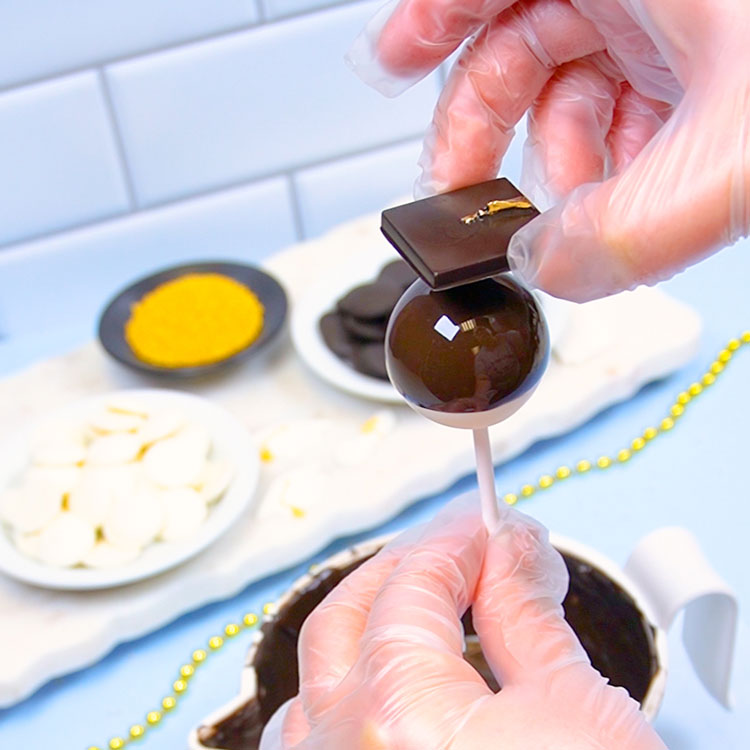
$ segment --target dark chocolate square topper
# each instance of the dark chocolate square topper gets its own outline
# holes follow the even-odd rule
[[[509,270],[506,254],[511,237],[520,228],[537,216],[539,212],[524,195],[507,179],[499,178],[385,210],[381,216],[381,231],[402,256],[432,289],[443,289],[480,280]]]

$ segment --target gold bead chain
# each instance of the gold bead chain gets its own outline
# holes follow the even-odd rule
[[[715,383],[732,359],[734,353],[742,347],[750,343],[750,330],[730,340],[701,378],[679,393],[675,401],[657,426],[649,426],[638,436],[631,440],[628,447],[623,447],[612,456],[603,455],[592,461],[585,459],[578,461],[572,466],[562,465],[553,472],[540,476],[535,484],[523,484],[517,493],[506,493],[503,499],[509,505],[514,505],[521,499],[529,498],[538,491],[545,490],[560,482],[573,476],[586,474],[595,468],[603,470],[629,462],[632,457],[643,450],[658,436],[672,430],[676,423],[694,399]],[[112,737],[104,748],[94,745],[86,750],[120,750],[130,743],[140,739],[152,728],[160,724],[165,715],[175,709],[199,667],[214,653],[221,649],[227,640],[258,625],[259,617],[254,613],[247,613],[237,622],[231,622],[224,627],[223,634],[210,637],[207,642],[207,648],[199,648],[192,652],[191,659],[179,668],[177,678],[172,684],[172,692],[162,699],[160,708],[146,713],[144,723],[133,724],[125,735]],[[268,603],[263,606],[264,614],[269,615],[274,613],[274,603]]]

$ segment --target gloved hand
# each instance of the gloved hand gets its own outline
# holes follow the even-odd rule
[[[349,576],[317,607],[304,624],[299,643],[300,692],[272,717],[261,739],[261,750],[451,750],[554,748],[584,750],[664,750],[664,745],[624,689],[611,687],[591,666],[581,645],[564,619],[561,603],[567,588],[567,571],[559,554],[550,546],[545,529],[520,513],[505,508],[496,532],[488,539],[479,514],[475,492],[446,507],[431,524],[401,536]],[[493,694],[476,671],[462,657],[461,615],[469,605],[484,653],[503,690]]]
[[[350,63],[363,78],[391,96],[428,73],[472,34],[440,97],[421,161],[424,170],[417,194],[440,192],[495,177],[517,122],[528,109],[529,132],[521,187],[541,208],[554,207],[519,231],[511,243],[509,258],[513,271],[529,284],[570,300],[583,301],[666,278],[750,232],[750,4],[745,0],[403,0],[380,11],[350,51]]]

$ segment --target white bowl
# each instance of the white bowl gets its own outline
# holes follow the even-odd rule
[[[202,398],[186,393],[163,389],[141,389],[121,391],[87,398],[68,405],[46,416],[43,421],[69,419],[117,399],[126,397],[147,405],[179,408],[186,416],[207,429],[212,439],[214,457],[228,460],[234,468],[233,479],[221,499],[212,506],[206,519],[196,534],[188,539],[171,542],[155,542],[146,547],[138,558],[129,563],[110,568],[57,568],[34,560],[20,552],[11,539],[8,527],[0,523],[0,572],[24,582],[52,589],[94,589],[118,586],[158,574],[191,558],[219,538],[248,508],[254,496],[259,474],[258,452],[248,432],[240,422],[227,411]],[[36,429],[33,425],[22,434],[14,436],[0,451],[0,491],[24,471],[29,462],[30,440]]]

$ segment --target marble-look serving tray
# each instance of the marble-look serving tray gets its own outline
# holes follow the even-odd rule
[[[321,381],[301,363],[286,337],[262,359],[209,380],[176,383],[139,376],[112,362],[94,342],[0,381],[0,421],[7,436],[47,410],[81,397],[121,388],[150,386],[177,387],[212,399],[230,409],[265,445],[273,447],[263,468],[255,514],[245,514],[230,532],[190,562],[157,577],[102,592],[45,591],[0,576],[0,642],[16,644],[4,654],[0,683],[0,707],[15,703],[52,678],[96,662],[117,644],[145,634],[206,603],[234,595],[252,581],[306,559],[338,537],[381,524],[420,497],[440,491],[473,470],[472,441],[466,433],[429,423],[404,406],[385,406],[350,396]],[[512,458],[534,442],[575,428],[609,405],[632,396],[641,386],[685,364],[697,347],[701,324],[695,312],[656,290],[643,289],[571,309],[567,327],[538,391],[518,414],[490,431],[496,463]],[[293,308],[307,288],[356,254],[383,251],[377,215],[349,223],[316,241],[294,246],[264,264],[286,287]],[[379,420],[367,421],[382,410]],[[296,501],[304,494],[303,507]]]

